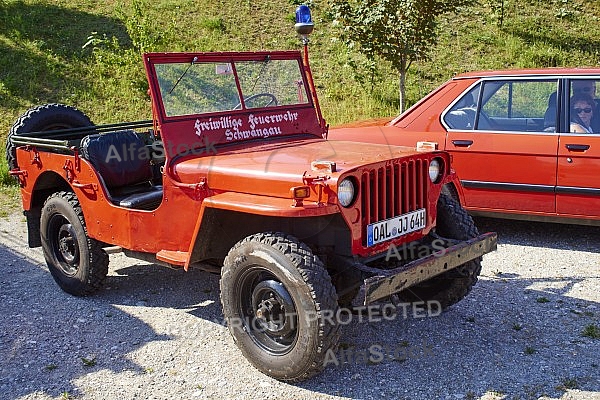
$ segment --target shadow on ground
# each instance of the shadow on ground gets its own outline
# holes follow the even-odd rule
[[[600,226],[589,226],[525,221],[478,217],[473,219],[480,232],[497,231],[500,244],[509,244],[549,248],[567,250],[572,250],[596,253],[600,253]]]
[[[441,398],[475,398],[491,392],[502,393],[521,398],[537,398],[543,395],[560,397],[565,390],[574,388],[591,392],[600,392],[599,370],[597,356],[600,352],[600,341],[581,335],[587,325],[600,323],[600,310],[598,302],[577,298],[577,288],[584,280],[599,279],[597,270],[581,276],[526,278],[517,273],[485,275],[466,299],[439,316],[430,318],[401,318],[391,321],[364,323],[354,322],[342,327],[341,348],[354,354],[368,352],[372,345],[381,345],[391,357],[396,350],[401,357],[373,363],[347,357],[337,367],[333,362],[319,375],[297,386],[309,392],[359,398],[434,399]],[[148,343],[175,340],[172,336],[157,333],[151,326],[123,310],[130,306],[163,307],[166,320],[178,309],[199,318],[219,324],[222,319],[218,292],[219,276],[199,271],[184,272],[131,261],[124,267],[114,270],[108,278],[105,289],[93,297],[75,298],[60,291],[43,265],[5,247],[0,247],[0,306],[4,317],[0,323],[0,390],[11,388],[9,399],[41,391],[55,397],[65,392],[77,395],[79,386],[73,381],[100,369],[144,375],[144,367],[130,360],[129,355]],[[486,230],[488,224],[499,232],[501,243],[527,244],[539,247],[568,248],[576,231],[581,238],[582,227],[508,223],[500,226],[495,220],[477,221]],[[220,368],[252,368],[225,357]],[[578,244],[577,250],[598,252],[597,243]],[[583,228],[584,236],[597,234],[593,228]],[[212,324],[213,337],[223,329]],[[88,366],[83,358],[96,360]],[[50,313],[47,304],[57,305]],[[255,370],[250,375],[261,377]]]
[[[104,296],[84,298],[77,298],[62,292],[53,281],[48,271],[38,263],[4,246],[0,246],[0,307],[3,317],[0,323],[0,390],[3,398],[16,398],[39,390],[54,397],[65,393],[77,395],[79,390],[73,384],[73,379],[106,368],[114,372],[131,371],[138,374],[144,372],[142,368],[129,360],[127,355],[147,342],[169,340],[168,336],[155,334],[153,329],[140,320],[111,305]]]

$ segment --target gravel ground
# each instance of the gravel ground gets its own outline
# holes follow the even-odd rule
[[[496,230],[501,238],[498,251],[484,257],[482,277],[470,296],[440,316],[367,323],[356,322],[342,327],[341,348],[358,354],[377,344],[409,356],[377,363],[363,363],[360,359],[327,368],[321,375],[297,385],[282,384],[256,371],[240,354],[223,324],[218,293],[218,276],[199,271],[184,272],[151,265],[113,254],[106,288],[91,298],[75,298],[61,291],[49,275],[40,249],[29,249],[25,244],[26,230],[23,217],[16,213],[0,221],[0,389],[0,399],[80,398],[84,399],[305,398],[483,399],[518,398],[600,399],[600,340],[582,334],[600,325],[600,228],[481,219],[475,220],[481,231]]]

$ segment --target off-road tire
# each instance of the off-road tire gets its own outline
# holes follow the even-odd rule
[[[101,288],[106,278],[108,271],[109,257],[102,248],[102,243],[88,237],[82,210],[76,195],[71,192],[56,192],[46,200],[41,213],[41,237],[44,256],[51,274],[59,286],[66,292],[76,296],[83,296],[91,294]]]
[[[460,266],[420,284],[407,289],[399,294],[400,299],[408,302],[421,301],[435,301],[439,302],[443,310],[463,299],[471,290],[477,281],[481,270],[481,258],[479,257]],[[478,231],[472,219],[459,202],[450,196],[442,194],[438,200],[436,233],[445,238],[463,240],[471,239],[479,235]]]
[[[234,340],[244,355],[257,369],[276,379],[289,382],[299,382],[322,371],[327,351],[336,351],[339,339],[339,325],[334,321],[338,309],[337,296],[329,275],[320,259],[304,244],[294,237],[280,233],[261,233],[252,235],[238,242],[229,252],[224,262],[220,283],[223,312]],[[265,330],[260,317],[285,322],[271,325],[286,328],[295,325],[297,329],[279,330],[276,334]],[[268,317],[256,305],[258,299],[265,299],[270,289]],[[284,310],[285,319],[274,319],[276,311]],[[288,324],[295,316],[295,324]],[[264,306],[265,300],[259,303]]]
[[[90,126],[94,125],[90,119],[81,111],[73,107],[61,104],[54,103],[33,107],[20,116],[12,126],[9,131],[6,141],[6,154],[8,166],[10,170],[18,168],[16,157],[16,146],[12,143],[11,139],[13,135],[25,135],[31,132],[37,132]]]

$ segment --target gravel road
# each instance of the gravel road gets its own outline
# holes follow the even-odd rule
[[[356,322],[342,327],[341,347],[350,355],[362,354],[376,344],[398,357],[365,364],[359,356],[336,367],[333,363],[319,376],[297,385],[283,384],[261,374],[242,357],[223,324],[218,293],[219,277],[200,271],[183,272],[141,262],[113,254],[105,290],[90,298],[77,298],[60,291],[45,266],[41,250],[27,248],[24,218],[18,213],[0,220],[0,399],[80,398],[85,399],[197,399],[205,398],[300,399],[304,398],[483,399],[600,399],[600,234],[600,228],[482,219],[475,220],[481,231],[497,230],[500,238],[498,251],[484,257],[482,277],[470,295],[438,317],[414,318],[409,311],[407,318],[369,323]]]

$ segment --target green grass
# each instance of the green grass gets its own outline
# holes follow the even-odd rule
[[[594,324],[590,324],[586,326],[582,332],[582,336],[588,337],[594,339],[600,339],[600,327]]]
[[[576,378],[571,378],[565,377],[567,378],[563,378],[560,384],[556,386],[556,389],[560,391],[564,391],[565,392],[569,390],[577,389],[579,388],[579,384]]]
[[[151,112],[141,55],[142,51],[211,51],[277,49],[299,49],[300,45],[293,29],[293,15],[297,0],[264,0],[260,2],[225,0],[218,2],[202,0],[145,0],[92,2],[83,0],[0,0],[0,140],[4,140],[13,121],[29,107],[50,102],[60,102],[78,107],[99,124],[151,118]],[[456,73],[471,70],[505,68],[598,65],[600,54],[600,3],[580,0],[514,0],[506,3],[504,22],[499,26],[498,13],[488,8],[487,1],[442,18],[439,46],[432,51],[430,60],[412,64],[406,86],[408,103],[412,104]],[[345,47],[335,38],[335,28],[325,1],[311,1],[316,28],[311,38],[311,62],[325,118],[333,125],[358,119],[396,115],[398,108],[398,76],[384,63],[378,63],[373,74],[364,58]],[[0,185],[8,184],[3,156],[0,162]]]
[[[547,303],[551,301],[548,298],[544,297],[538,297],[536,300],[537,303]]]
[[[52,371],[58,368],[58,366],[54,364],[49,364],[44,367],[44,370],[48,371]]]
[[[514,323],[512,327],[513,330],[517,331],[521,331],[523,328],[523,326],[522,325],[518,323]]]
[[[18,186],[14,185],[0,185],[0,218],[6,218],[6,217],[20,208],[20,192]]]
[[[97,363],[96,357],[94,356],[92,357],[87,357],[89,358],[84,357],[80,357],[84,367],[92,367],[96,365]]]

